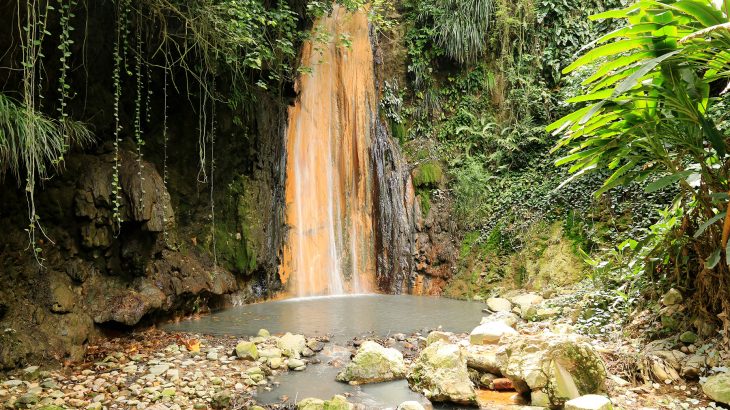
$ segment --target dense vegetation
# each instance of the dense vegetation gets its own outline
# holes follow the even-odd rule
[[[555,1],[520,1],[515,3],[496,1],[454,3],[407,1],[402,11],[408,25],[409,86],[404,90],[386,90],[385,109],[394,112],[389,115],[394,134],[409,134],[405,147],[420,167],[446,167],[455,203],[453,209],[467,232],[461,250],[461,277],[473,287],[455,289],[457,295],[489,294],[490,283],[507,279],[521,285],[525,272],[512,255],[543,248],[549,225],[559,223],[578,257],[591,266],[591,277],[609,290],[604,296],[627,309],[646,297],[653,300],[673,285],[692,295],[695,313],[711,317],[728,310],[728,220],[725,212],[727,200],[727,148],[728,6],[700,0],[622,2],[618,1],[561,2]],[[433,186],[420,184],[422,204],[433,195]],[[487,16],[485,24],[461,21],[467,16]],[[393,104],[396,95],[405,102]]]

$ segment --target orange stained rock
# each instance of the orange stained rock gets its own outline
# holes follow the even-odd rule
[[[299,96],[294,106],[290,107],[287,133],[286,198],[286,223],[289,228],[279,276],[293,295],[302,296],[369,292],[373,290],[375,271],[375,253],[373,241],[373,175],[369,156],[377,105],[374,83],[373,57],[366,11],[350,12],[335,4],[332,13],[321,18],[315,25],[315,33],[328,33],[324,42],[321,35],[312,35],[316,39],[304,42],[301,65],[309,68],[309,73],[302,74],[296,84]]]

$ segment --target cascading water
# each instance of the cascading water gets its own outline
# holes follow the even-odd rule
[[[370,148],[374,133],[377,113],[377,101],[374,82],[373,53],[370,41],[366,11],[349,12],[335,4],[333,11],[315,24],[314,40],[304,42],[301,65],[310,71],[300,76],[296,85],[299,95],[296,104],[290,108],[287,134],[286,195],[286,222],[289,229],[283,251],[280,277],[290,291],[299,296],[372,292],[375,279],[375,248],[373,238],[373,173],[370,158]]]

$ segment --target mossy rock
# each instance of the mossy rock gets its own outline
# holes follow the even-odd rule
[[[443,182],[444,176],[444,172],[441,164],[437,161],[428,161],[419,165],[413,170],[412,175],[413,183],[416,188],[436,188]]]
[[[244,341],[237,344],[235,348],[235,353],[238,358],[249,360],[258,360],[259,356],[258,350],[256,346],[253,342]]]
[[[324,400],[316,398],[306,398],[296,403],[297,410],[351,410],[354,406],[348,402],[345,397],[338,395],[329,400]]]
[[[458,345],[437,341],[423,350],[408,372],[407,377],[411,389],[418,392],[423,392],[430,401],[448,401],[465,404],[474,404],[476,400],[476,395],[473,384],[469,377],[466,356]]]
[[[605,391],[606,371],[602,359],[589,343],[575,335],[540,335],[511,339],[497,354],[497,362],[501,373],[512,381],[515,388],[518,392],[525,394],[538,389],[547,395],[552,406],[558,407],[563,405],[567,399],[575,395],[594,394]]]
[[[336,377],[337,381],[346,382],[353,384],[359,384],[376,383],[404,378],[406,373],[406,366],[401,353],[395,349],[390,348],[386,348],[375,342],[371,341],[366,341],[361,346],[352,360]]]

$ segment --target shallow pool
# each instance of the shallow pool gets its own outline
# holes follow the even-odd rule
[[[287,332],[298,333],[311,337],[329,335],[332,341],[318,357],[323,364],[311,365],[303,372],[291,372],[281,375],[278,379],[280,385],[269,392],[259,391],[258,400],[262,403],[278,402],[281,396],[288,396],[291,401],[308,397],[329,398],[336,394],[349,393],[350,401],[364,404],[367,408],[378,409],[394,407],[406,400],[426,401],[422,396],[411,391],[405,381],[400,381],[360,386],[352,386],[334,381],[339,369],[325,364],[335,358],[349,361],[349,350],[338,347],[355,337],[372,335],[383,337],[396,333],[407,333],[441,328],[446,331],[467,332],[479,323],[484,305],[479,303],[432,297],[379,295],[359,295],[353,296],[301,298],[261,303],[232,308],[195,320],[184,321],[164,326],[165,330],[217,335],[253,336],[262,328],[267,328],[273,335]]]

